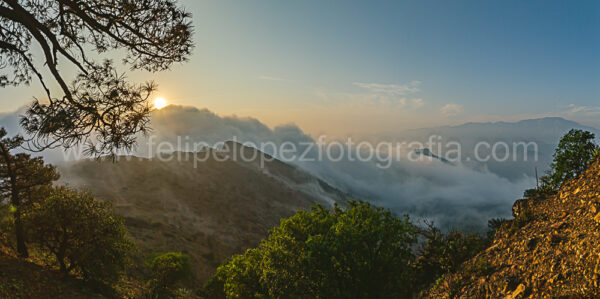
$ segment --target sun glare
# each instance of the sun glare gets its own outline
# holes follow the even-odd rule
[[[154,108],[157,109],[161,109],[168,105],[165,99],[161,97],[159,97],[154,100]]]

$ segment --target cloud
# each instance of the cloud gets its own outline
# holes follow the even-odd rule
[[[445,227],[479,229],[484,229],[488,219],[492,217],[509,217],[512,203],[522,194],[523,190],[534,184],[531,178],[522,177],[511,181],[487,170],[476,170],[461,164],[450,165],[437,161],[414,162],[405,160],[394,162],[390,168],[382,169],[377,166],[378,161],[359,161],[346,158],[340,161],[323,160],[290,162],[359,199],[366,200],[391,209],[398,214],[408,213],[417,217],[426,217]],[[232,116],[219,116],[208,110],[189,107],[170,106],[154,113],[152,119],[154,142],[167,141],[174,143],[179,139],[193,142],[204,141],[212,143],[234,139],[240,142],[251,142],[257,144],[264,142],[272,142],[278,145],[288,142],[295,144],[299,149],[303,148],[302,144],[309,143],[314,144],[315,140],[293,124],[269,128],[257,119]],[[309,152],[308,157],[316,158],[318,154],[314,150]],[[422,101],[416,100],[406,104],[419,105]],[[142,141],[140,152],[145,148]],[[356,145],[361,141],[355,139]],[[275,154],[266,150],[270,154]]]
[[[451,103],[447,104],[440,109],[440,112],[444,115],[448,117],[451,117],[456,116],[462,112],[462,105],[454,104],[455,103]]]
[[[485,170],[476,170],[461,164],[449,165],[436,160],[415,162],[404,160],[394,162],[390,168],[382,169],[377,166],[378,161],[357,161],[346,157],[340,161],[323,160],[290,162],[350,194],[357,199],[366,200],[387,208],[398,214],[409,214],[434,220],[436,224],[448,228],[460,228],[483,229],[489,217],[509,217],[511,204],[522,194],[523,190],[533,184],[530,177],[512,181]],[[153,132],[147,137],[140,136],[136,154],[146,156],[150,154],[149,143],[157,144],[164,141],[175,145],[175,150],[191,151],[195,148],[185,148],[189,144],[204,142],[210,144],[235,139],[239,142],[251,142],[256,144],[271,142],[280,145],[286,142],[296,144],[299,150],[303,148],[302,144],[314,144],[315,140],[306,134],[299,128],[292,124],[271,128],[256,119],[231,116],[220,116],[206,109],[200,109],[172,105],[152,113]],[[308,153],[308,157],[319,157],[314,149]],[[13,122],[15,118],[5,115],[2,119]],[[415,100],[409,104],[420,105],[423,101]],[[0,126],[5,125],[0,118]],[[275,153],[265,150],[269,155]]]
[[[411,99],[412,108],[416,109],[421,107],[425,104],[423,100],[424,99],[418,98],[413,98],[415,99]]]
[[[421,82],[419,81],[413,81],[403,85],[393,84],[370,83],[354,82],[353,85],[366,89],[374,93],[378,93],[392,95],[406,95],[415,93],[420,91],[419,86]]]
[[[569,115],[573,115],[592,116],[600,116],[600,106],[580,106],[572,104],[571,103],[568,107],[569,109],[565,112]]]
[[[352,84],[366,90],[362,92],[317,92],[317,96],[321,98],[328,104],[343,105],[349,105],[354,108],[359,109],[365,107],[375,107],[384,106],[402,109],[406,108],[415,109],[422,107],[425,103],[422,98],[413,98],[408,95],[419,92],[420,81],[413,81],[405,85],[391,84],[369,83],[355,82]]]

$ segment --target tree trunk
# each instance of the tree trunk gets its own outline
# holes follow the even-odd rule
[[[16,210],[14,215],[15,219],[15,229],[17,244],[17,250],[19,257],[24,258],[25,258],[29,257],[28,250],[25,242],[25,238],[23,229],[23,225],[21,219],[21,211],[20,207],[16,207]]]
[[[64,258],[60,257],[58,258],[57,258],[59,263],[60,269],[60,271],[66,275],[69,272],[64,261]]]
[[[6,165],[6,170],[10,184],[10,203],[14,206],[15,210],[14,216],[15,226],[15,231],[17,243],[17,252],[20,258],[27,258],[29,256],[25,241],[25,237],[22,223],[21,218],[21,202],[19,196],[19,189],[17,183],[17,174],[16,165],[13,165],[14,161],[9,153],[10,149],[5,146],[4,144],[0,144],[0,154],[4,157],[4,161]]]

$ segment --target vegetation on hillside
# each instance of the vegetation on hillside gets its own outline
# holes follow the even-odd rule
[[[130,262],[135,245],[126,238],[126,231],[121,220],[113,215],[110,204],[106,202],[100,202],[88,193],[83,193],[63,187],[57,187],[52,189],[43,201],[35,203],[25,218],[29,239],[40,251],[47,254],[48,261],[56,263],[64,274],[72,273],[80,275],[85,279],[91,279],[104,282],[114,282],[118,280],[120,274]]]
[[[210,297],[268,297],[275,298],[308,297],[314,298],[387,297],[408,294],[412,275],[411,262],[415,259],[410,247],[416,240],[415,230],[407,218],[401,219],[394,217],[389,211],[374,207],[367,203],[351,202],[346,210],[337,207],[330,211],[321,206],[315,206],[310,212],[300,211],[295,215],[282,221],[281,225],[273,229],[268,238],[256,249],[249,250],[246,254],[234,257],[231,262],[218,268],[217,273],[208,285]]]
[[[122,221],[114,215],[111,206],[95,199],[92,195],[63,187],[52,187],[58,176],[53,166],[44,164],[43,158],[34,158],[26,153],[15,153],[16,150],[40,150],[60,146],[69,147],[85,142],[90,155],[113,155],[117,149],[130,149],[135,143],[135,134],[148,131],[150,109],[147,100],[156,87],[155,83],[135,84],[128,82],[124,74],[119,73],[111,60],[95,61],[93,53],[101,54],[110,50],[120,50],[124,55],[122,62],[132,69],[143,69],[154,72],[168,69],[173,63],[185,61],[193,48],[191,15],[171,0],[127,1],[81,1],[56,0],[42,1],[27,1],[7,0],[0,3],[0,66],[9,72],[0,75],[0,87],[29,84],[34,76],[40,82],[46,97],[32,102],[21,119],[21,126],[29,135],[28,139],[19,136],[9,137],[3,128],[0,133],[0,258],[10,257],[14,248],[20,258],[48,265],[42,270],[52,272],[56,266],[63,274],[110,284],[114,284],[128,263],[134,244],[126,238],[126,232]],[[62,296],[63,292],[23,292],[14,284],[8,285],[0,274],[0,297],[27,297]],[[9,264],[30,267],[27,260],[12,261],[8,258],[2,266]],[[68,78],[60,69],[74,67],[77,73],[73,78]],[[37,54],[35,49],[41,49],[41,56],[34,58]],[[49,87],[56,83],[58,91]],[[78,297],[92,297],[88,295],[74,295]]]
[[[152,278],[149,282],[150,291],[150,297],[155,298],[170,298],[177,297],[180,289],[191,285],[193,281],[193,270],[189,255],[178,252],[166,252],[168,253],[158,254],[152,257],[148,263],[148,265],[152,272]]]
[[[35,203],[42,201],[53,183],[59,177],[54,167],[50,165],[45,165],[41,157],[33,158],[28,154],[24,153],[13,154],[12,151],[20,147],[24,141],[22,137],[7,137],[7,133],[4,128],[0,128],[0,198],[9,204],[12,211],[13,222],[13,228],[17,245],[17,251],[20,256],[26,258],[29,254],[26,244],[26,239],[22,219],[28,208]]]
[[[431,225],[425,229],[418,228],[406,216],[398,218],[388,210],[362,202],[350,202],[347,209],[335,208],[331,211],[317,205],[309,211],[300,211],[295,215],[282,221],[257,248],[248,250],[245,254],[232,257],[230,261],[219,267],[216,274],[206,285],[204,295],[210,298],[362,298],[381,298],[408,297],[432,283],[438,276],[455,270],[459,264],[468,259],[486,246],[487,240],[475,234],[466,235],[459,232],[444,234]],[[419,237],[425,239],[422,250],[415,250]]]
[[[540,183],[538,188],[525,190],[524,197],[528,198],[547,195],[554,193],[560,188],[562,184],[568,180],[581,175],[600,153],[600,146],[595,143],[595,134],[587,131],[576,129],[572,129],[561,138],[553,156],[553,161],[545,175],[539,178]]]
[[[425,294],[427,298],[598,298],[600,294],[600,258],[597,253],[600,248],[600,157],[596,159],[584,173],[563,183],[557,193],[515,202],[516,209],[515,218],[507,221],[502,224],[489,248],[481,252],[461,265],[457,271],[444,276]]]

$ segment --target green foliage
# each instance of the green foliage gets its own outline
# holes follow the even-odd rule
[[[486,247],[488,243],[486,239],[476,234],[467,234],[457,231],[451,231],[446,234],[441,233],[438,229],[430,225],[427,231],[423,232],[426,241],[421,249],[421,254],[415,264],[417,284],[419,288],[424,288],[436,281],[437,278],[447,273],[454,273],[462,263],[471,258]]]
[[[34,204],[32,210],[26,215],[25,222],[28,227],[32,243],[37,245],[42,252],[47,252],[55,261],[64,273],[74,273],[82,275],[86,279],[107,282],[115,281],[128,262],[130,255],[135,247],[133,243],[126,239],[126,232],[123,225],[122,220],[113,215],[110,203],[97,201],[90,193],[81,193],[65,187],[58,187],[51,190],[46,200]]]
[[[149,261],[148,265],[152,271],[153,277],[149,284],[150,284],[152,294],[151,295],[152,298],[170,298],[174,296],[175,290],[178,286],[182,286],[191,282],[193,278],[193,273],[189,255],[176,252],[168,252],[166,253],[157,255]]]
[[[230,261],[224,264],[217,269],[217,273],[210,279],[205,288],[205,295],[209,298],[266,298],[268,293],[268,288],[261,283],[262,268],[262,256],[263,252],[259,249],[248,249],[244,255],[236,255],[232,257]]]
[[[553,162],[551,166],[553,172],[551,176],[551,183],[553,187],[558,187],[567,180],[582,174],[593,160],[595,154],[599,147],[594,142],[595,135],[587,131],[572,129],[562,137],[556,150],[553,156]]]
[[[535,188],[527,189],[524,191],[523,198],[544,198],[549,195],[556,193],[556,190],[553,188],[548,184],[542,184],[539,189]],[[541,178],[549,178],[549,176],[544,176]]]
[[[543,197],[555,193],[564,182],[581,174],[585,171],[590,163],[600,155],[600,147],[594,143],[595,135],[590,132],[576,129],[572,129],[561,138],[553,156],[553,161],[551,164],[551,168],[545,175],[540,177],[539,187],[534,189],[527,189],[524,193],[524,198],[530,198]]]
[[[95,154],[114,154],[116,149],[131,149],[135,144],[137,133],[147,132],[151,110],[146,101],[157,86],[151,82],[140,85],[130,83],[117,67],[113,66],[112,61],[96,54],[117,49],[130,69],[143,69],[154,72],[167,69],[174,63],[185,61],[191,53],[193,45],[192,37],[191,15],[172,0],[112,0],[108,1],[88,0],[67,1],[63,0],[23,1],[2,1],[0,48],[1,69],[8,68],[0,74],[0,87],[30,84],[32,77],[38,79],[45,92],[45,99],[35,99],[21,118],[20,124],[30,137],[29,147],[43,149],[61,145],[65,147],[87,143],[89,151]],[[44,55],[38,55],[38,49],[43,49]]]
[[[377,208],[363,202],[350,202],[347,210],[336,207],[330,211],[319,205],[313,207],[310,212],[300,211],[289,219],[282,220],[281,224],[270,232],[268,239],[264,240],[258,248],[249,250],[243,255],[234,256],[229,262],[219,267],[216,274],[208,283],[206,289],[206,296],[210,298],[368,298],[408,296],[412,290],[413,270],[411,263],[415,258],[410,247],[416,242],[415,229],[406,216],[402,219],[397,218],[388,210]]]
[[[22,153],[14,154],[10,152],[20,147],[25,140],[20,136],[12,137],[7,137],[7,133],[4,128],[0,128],[0,204],[7,203],[11,205],[12,221],[11,226],[14,227],[15,237],[18,252],[21,257],[28,257],[29,253],[26,244],[26,238],[22,222],[22,216],[30,205],[43,199],[45,195],[51,187],[53,182],[57,180],[59,176],[53,165],[46,165],[41,157],[32,158],[29,154]]]

